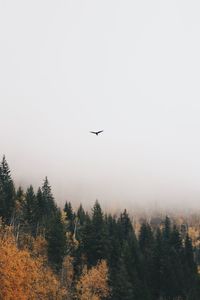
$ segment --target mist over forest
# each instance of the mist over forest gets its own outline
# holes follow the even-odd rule
[[[198,300],[200,296],[200,279],[199,275],[200,263],[200,215],[196,214],[185,216],[177,215],[169,216],[160,214],[144,214],[133,216],[125,209],[117,214],[103,211],[97,199],[92,208],[88,212],[81,203],[76,210],[71,202],[66,201],[63,209],[58,206],[55,201],[48,178],[44,179],[43,184],[35,191],[31,184],[25,191],[21,186],[16,187],[6,157],[3,156],[0,166],[0,273],[1,278],[0,287],[0,299],[27,299],[83,300],[87,299],[94,300],[126,300],[166,300],[181,299]]]
[[[199,135],[200,121],[199,117],[200,109],[199,73],[200,63],[200,44],[198,39],[200,28],[198,12],[200,8],[198,1],[194,0],[190,4],[185,1],[151,2],[147,1],[137,2],[127,0],[125,4],[115,0],[96,2],[89,0],[83,5],[79,2],[61,1],[57,3],[46,1],[29,3],[24,0],[15,1],[11,0],[3,4],[0,13],[1,36],[0,61],[1,154],[5,154],[11,164],[13,177],[17,185],[27,187],[32,183],[36,189],[45,177],[49,177],[57,203],[63,205],[67,199],[77,204],[82,203],[91,207],[97,198],[104,207],[114,206],[119,208],[137,206],[145,207],[198,209],[200,196],[200,146]],[[102,136],[93,136],[89,131],[104,130]]]
[[[200,38],[200,2],[196,0],[141,1],[95,0],[73,1],[69,0],[43,1],[10,0],[0,2],[0,300],[200,300],[200,141],[199,136],[200,116]]]

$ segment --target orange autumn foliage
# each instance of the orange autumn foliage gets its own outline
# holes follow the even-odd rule
[[[47,258],[47,242],[45,238],[41,236],[37,236],[34,240],[32,244],[32,250],[31,252],[34,257],[40,257],[45,261],[49,260]]]
[[[63,291],[64,299],[67,300],[71,300],[73,297],[73,288],[74,272],[73,261],[73,257],[69,256],[65,256],[63,262],[60,276],[60,280]]]
[[[58,280],[51,270],[43,265],[41,258],[33,258],[28,250],[19,250],[16,245],[15,240],[12,234],[8,229],[2,235],[1,231],[0,238],[0,300],[33,300],[62,299],[62,289],[60,289],[60,285]]]
[[[80,278],[79,282],[77,284],[77,289],[78,299],[83,300],[100,300],[105,297],[109,296],[110,292],[108,284],[108,268],[107,264],[105,260],[103,260],[96,265],[98,266],[93,267],[89,270],[86,270]]]

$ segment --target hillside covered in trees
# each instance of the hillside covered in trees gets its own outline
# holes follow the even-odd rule
[[[97,200],[89,213],[80,205],[77,211],[74,211],[70,202],[66,202],[64,210],[57,207],[47,177],[37,192],[32,185],[25,191],[20,187],[16,188],[7,162],[4,155],[0,167],[0,300],[11,299],[23,300],[34,299],[98,300],[102,299],[119,300],[200,300],[200,280],[198,272],[198,260],[194,253],[194,248],[188,230],[182,231],[178,225],[167,216],[160,225],[153,226],[145,220],[141,225],[137,235],[127,210],[118,215],[105,214]]]

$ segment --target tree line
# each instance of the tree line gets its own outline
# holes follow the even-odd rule
[[[137,236],[127,210],[118,215],[104,214],[97,200],[90,212],[85,211],[81,204],[75,212],[70,202],[66,202],[63,210],[58,207],[52,194],[50,185],[46,177],[42,186],[35,192],[32,184],[25,191],[20,187],[16,190],[5,155],[0,165],[0,209],[2,241],[5,241],[5,232],[12,227],[12,237],[16,247],[14,251],[29,251],[29,256],[38,259],[43,251],[46,253],[41,256],[46,259],[43,264],[53,275],[65,289],[61,296],[55,295],[43,296],[43,299],[85,299],[96,300],[101,299],[122,300],[195,300],[200,299],[200,282],[197,265],[194,259],[194,251],[191,239],[187,232],[183,237],[178,226],[167,217],[157,228],[152,228],[148,222],[143,222]],[[35,245],[40,245],[40,251],[35,251]],[[47,280],[47,285],[51,285],[51,281],[44,278],[40,280]],[[38,295],[32,299],[40,299]],[[0,272],[2,279],[5,274]],[[31,299],[27,296],[21,299]]]

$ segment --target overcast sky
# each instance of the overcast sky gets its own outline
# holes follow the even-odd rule
[[[96,198],[105,206],[122,206],[151,203],[161,206],[165,203],[200,207],[200,8],[200,1],[171,0],[165,1],[134,0],[128,1],[109,0],[63,1],[38,0],[32,1],[0,0],[0,155],[6,154],[16,184],[26,186],[32,182],[37,189],[47,174],[55,196],[59,203],[69,200],[74,203],[93,204]],[[104,133],[97,137],[88,131],[104,129]]]

